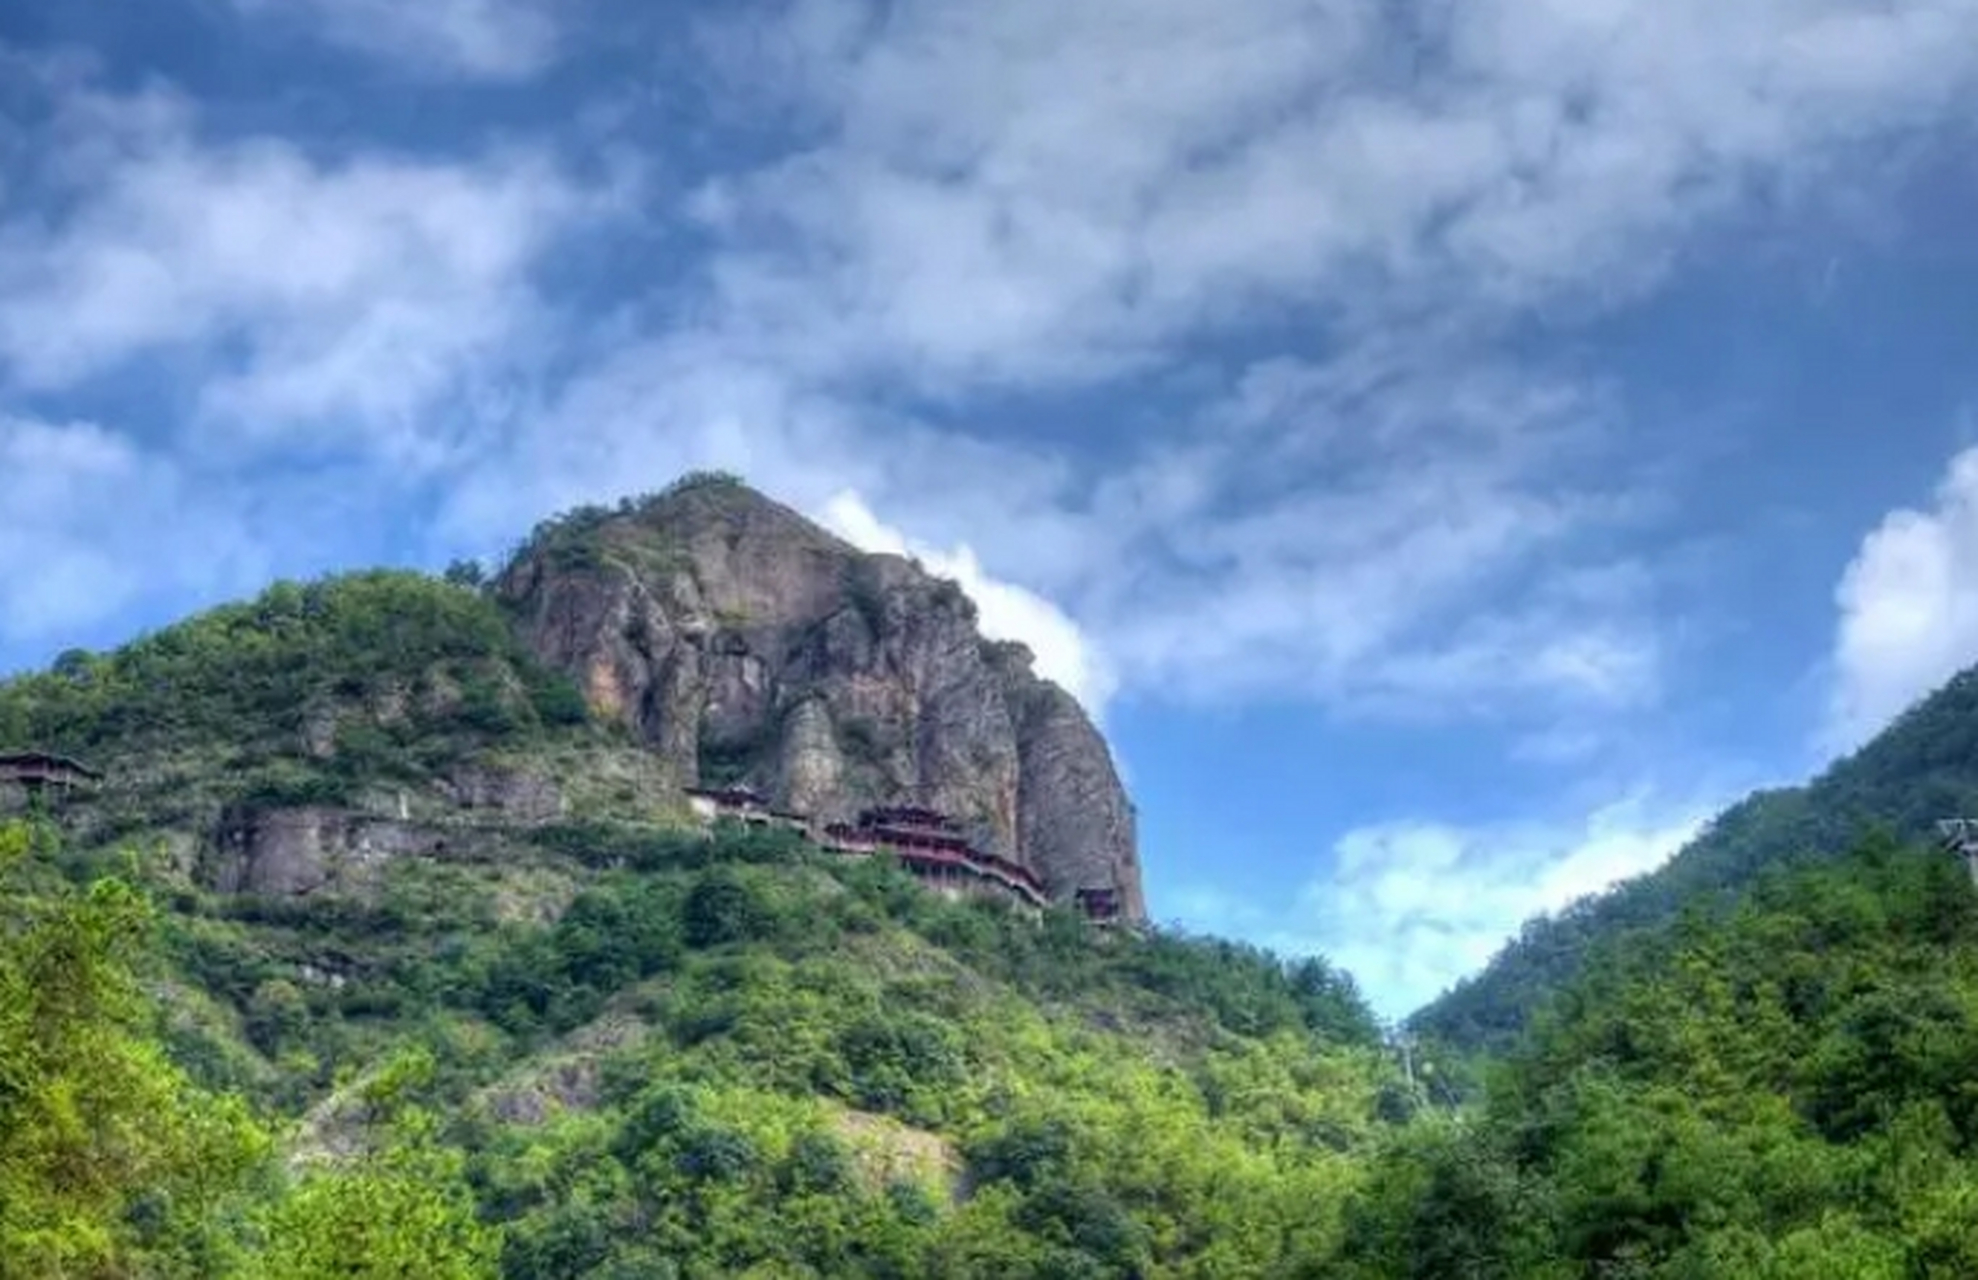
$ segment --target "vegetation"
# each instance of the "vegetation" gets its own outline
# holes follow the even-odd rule
[[[1691,912],[1655,940],[1624,939],[1600,948],[1496,1076],[1472,1122],[1422,1124],[1383,1158],[1351,1218],[1348,1276],[1947,1277],[1978,1274],[1978,1114],[1969,1066],[1978,1059],[1978,898],[1954,861],[1876,838],[1837,864],[1759,874],[1748,896],[1726,914]]]
[[[1376,1101],[1387,1075],[1372,1023],[1349,980],[1316,961],[1288,966],[1255,949],[1176,937],[1103,941],[1067,913],[1036,926],[998,908],[944,904],[889,866],[823,861],[786,836],[725,829],[706,839],[563,829],[552,842],[602,866],[551,925],[503,924],[430,866],[397,878],[379,903],[281,905],[177,892],[178,910],[159,921],[159,948],[209,1009],[200,1026],[173,1030],[122,1012],[129,1054],[151,1077],[77,1057],[59,1041],[11,1042],[8,1058],[62,1099],[86,1078],[96,1122],[187,1115],[148,1130],[156,1155],[85,1137],[111,1157],[90,1221],[147,1223],[144,1258],[249,1259],[259,1275],[394,1274],[549,1276],[650,1274],[1107,1275],[1177,1270],[1266,1275],[1335,1247],[1347,1198],[1381,1128]],[[305,1147],[357,1123],[363,1161],[278,1179],[267,1135],[306,1114]],[[79,899],[93,910],[142,911],[139,889],[106,881]],[[121,914],[89,927],[103,948],[140,946]],[[334,954],[349,972],[333,985],[297,961]],[[344,1080],[355,1064],[409,1054],[377,1080]],[[335,1271],[360,1254],[371,1270]]]
[[[275,1143],[241,1098],[204,1091],[164,1051],[144,981],[153,913],[145,896],[124,880],[102,878],[78,888],[57,873],[54,832],[43,824],[0,824],[0,1277],[249,1276],[301,1280],[417,1274],[467,1277],[492,1273],[474,1260],[489,1255],[457,1165],[420,1129],[374,1155],[326,1165],[297,1182],[274,1159]]]
[[[1686,910],[1725,910],[1737,903],[1757,877],[1776,867],[1805,865],[1836,857],[1866,830],[1879,829],[1901,840],[1928,840],[1937,819],[1978,812],[1978,669],[1973,669],[1909,710],[1885,732],[1805,787],[1758,792],[1725,812],[1669,864],[1548,918],[1536,919],[1477,976],[1460,985],[1412,1019],[1412,1026],[1431,1039],[1464,1050],[1507,1048],[1550,995],[1571,982],[1596,943],[1628,932],[1650,937],[1670,928]]]
[[[627,547],[608,547],[602,535],[611,521],[648,515],[665,503],[689,493],[716,495],[744,488],[741,477],[721,470],[698,470],[685,473],[659,491],[625,497],[612,506],[585,503],[539,522],[528,538],[507,558],[510,570],[531,556],[562,572],[600,570],[612,561],[614,552],[623,553]]]
[[[1350,977],[1323,963],[1175,932],[1101,934],[1067,911],[1031,920],[989,903],[948,904],[886,862],[828,856],[780,830],[671,827],[665,814],[581,803],[559,821],[503,830],[493,856],[389,859],[375,878],[300,898],[215,893],[161,837],[224,801],[333,802],[385,784],[413,789],[492,753],[539,767],[607,740],[570,688],[520,653],[492,596],[463,568],[449,582],[391,573],[281,587],[104,655],[67,654],[50,673],[0,685],[0,738],[113,760],[128,783],[61,816],[0,823],[0,1280],[16,1277],[1160,1277],[1963,1277],[1978,1270],[1978,898],[1954,861],[1902,841],[1936,814],[1963,806],[1978,688],[1963,680],[1806,790],[1757,796],[1722,819],[1670,873],[1531,929],[1490,981],[1459,992],[1423,1022],[1474,1055],[1425,1046],[1441,1089],[1425,1090],[1392,1056]]]
[[[440,768],[492,748],[522,749],[585,732],[588,712],[570,680],[544,669],[525,652],[497,607],[473,589],[411,573],[370,571],[307,584],[278,583],[251,602],[220,607],[107,654],[64,653],[49,672],[0,683],[0,749],[29,746],[64,751],[111,767],[141,783],[118,791],[115,818],[137,828],[186,819],[200,802],[335,803],[349,799],[362,785],[424,779]]]

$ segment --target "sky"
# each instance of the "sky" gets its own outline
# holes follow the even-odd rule
[[[906,550],[967,585],[992,633],[1026,640],[1104,726],[1138,806],[1149,902],[1160,922],[1333,958],[1393,1017],[1480,967],[1526,918],[1659,864],[1712,813],[1753,786],[1803,779],[1978,655],[1978,13],[1974,0],[827,0],[648,5],[587,0],[19,0],[0,8],[0,635],[0,671],[117,641],[283,576],[502,555],[551,512],[659,487],[689,467],[728,468],[871,549]]]

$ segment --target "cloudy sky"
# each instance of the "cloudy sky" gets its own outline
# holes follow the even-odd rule
[[[969,584],[994,629],[1026,638],[1105,723],[1139,800],[1151,901],[1162,919],[1339,959],[1395,1014],[1481,963],[1523,918],[1659,862],[1711,810],[1755,784],[1803,777],[1978,653],[1978,103],[1978,4],[1971,0],[854,0],[648,5],[585,0],[19,0],[0,9],[0,670],[116,639],[283,575],[501,553],[545,513],[724,466],[870,546],[911,549]]]

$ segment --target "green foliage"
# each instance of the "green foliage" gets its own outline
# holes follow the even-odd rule
[[[683,908],[683,932],[688,945],[702,949],[770,937],[776,926],[776,918],[764,895],[738,871],[722,866],[703,875],[688,894]]]
[[[189,1276],[223,1259],[222,1243],[211,1234],[237,1181],[265,1150],[265,1140],[238,1102],[202,1095],[164,1056],[152,1036],[138,969],[151,920],[148,904],[127,883],[105,879],[78,891],[50,873],[50,834],[22,824],[0,826],[0,1276],[112,1276],[140,1267]]]
[[[267,1243],[254,1261],[254,1274],[267,1280],[375,1280],[411,1276],[448,1280],[480,1280],[497,1274],[498,1239],[479,1220],[473,1195],[464,1177],[464,1156],[438,1142],[436,1118],[397,1095],[407,1081],[431,1074],[430,1058],[416,1052],[388,1066],[367,1091],[366,1101],[378,1112],[372,1127],[377,1145],[360,1163],[309,1171],[263,1216],[262,1231]]]
[[[49,673],[0,683],[0,725],[17,745],[33,745],[108,760],[141,755],[160,759],[203,752],[235,763],[258,795],[290,802],[342,795],[339,780],[420,768],[414,746],[444,740],[451,734],[482,740],[508,738],[581,723],[570,682],[542,669],[525,653],[498,609],[480,594],[413,573],[379,571],[302,584],[278,583],[252,602],[221,607],[104,655],[68,654]],[[337,747],[354,753],[343,769],[330,772],[295,756],[295,745],[308,717],[337,707],[351,710],[350,723],[337,722]]]
[[[240,1097],[205,1094],[166,1057],[144,981],[154,916],[148,901],[126,882],[102,878],[80,889],[56,872],[53,833],[23,824],[0,825],[0,1277],[237,1276],[284,1280],[339,1276],[492,1276],[493,1247],[462,1176],[462,1157],[437,1144],[432,1117],[397,1102],[390,1094],[422,1069],[420,1058],[383,1072],[367,1097],[391,1137],[374,1152],[336,1167],[316,1170],[290,1186],[273,1162],[274,1144]],[[299,991],[272,980],[255,987],[252,1035],[272,1047],[306,1017]]]
[[[650,506],[690,492],[716,490],[730,490],[742,487],[744,482],[740,476],[728,471],[703,469],[688,471],[672,482],[656,496],[642,500],[635,500],[635,506]]]
[[[1878,829],[1899,840],[1928,840],[1938,819],[1978,813],[1978,669],[1972,669],[1913,707],[1879,736],[1805,787],[1760,791],[1725,812],[1665,867],[1575,904],[1557,915],[1532,921],[1483,973],[1462,983],[1410,1020],[1415,1028],[1432,1039],[1463,1049],[1508,1047],[1551,994],[1569,984],[1597,944],[1669,929],[1684,911],[1727,911],[1765,871],[1827,860],[1848,849],[1863,830]]]
[[[1495,1076],[1477,1126],[1391,1152],[1355,1213],[1349,1254],[1362,1275],[1871,1276],[1964,1275],[1972,1265],[1978,1165],[1978,1099],[1969,1070],[1978,1057],[1978,898],[1953,860],[1871,839],[1842,862],[1760,875],[1743,901],[1723,913],[1692,912],[1669,930],[1603,944]]]

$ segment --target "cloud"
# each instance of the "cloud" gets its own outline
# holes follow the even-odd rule
[[[1833,681],[1823,739],[1830,749],[1843,752],[1864,743],[1902,711],[1978,659],[1978,449],[1968,449],[1954,458],[1929,510],[1902,509],[1891,513],[1864,539],[1835,592],[1839,618],[1832,661]]]
[[[1416,344],[1319,363],[1278,360],[1254,367],[1194,425],[1191,446],[1161,454],[1103,487],[1094,519],[1138,572],[1096,571],[1091,601],[1080,603],[1131,681],[1186,698],[1216,700],[1292,691],[1350,709],[1389,712],[1501,710],[1507,702],[1624,709],[1651,697],[1659,686],[1660,648],[1645,619],[1652,583],[1614,545],[1635,524],[1635,509],[1574,468],[1612,429],[1603,398],[1425,337]]]
[[[204,144],[192,105],[164,93],[115,99],[84,91],[62,101],[50,136],[67,158],[40,176],[53,197],[38,206],[18,204],[0,225],[0,366],[16,390],[29,393],[68,390],[148,357],[170,357],[191,375],[192,423],[230,448],[256,443],[361,449],[395,468],[436,466],[467,443],[464,411],[533,339],[544,307],[530,274],[542,252],[595,205],[541,153],[520,149],[452,163],[367,154],[326,161],[276,139]]]
[[[1700,230],[1737,211],[1820,198],[1832,170],[1890,131],[1951,118],[1978,65],[1978,15],[1960,0],[1610,4],[1497,1],[1397,8],[1363,0],[1097,0],[1087,6],[796,0],[729,8],[700,28],[719,146],[631,131],[613,140],[655,167],[696,175],[681,193],[587,187],[548,145],[474,149],[448,160],[346,146],[330,155],[269,138],[207,140],[191,107],[169,95],[72,94],[49,140],[46,207],[15,203],[0,228],[0,368],[22,394],[69,390],[146,360],[170,360],[194,399],[181,433],[201,458],[299,448],[359,452],[382,485],[430,480],[439,491],[435,543],[483,551],[552,508],[656,486],[688,466],[726,466],[810,510],[849,490],[917,546],[968,548],[982,575],[1055,602],[1093,638],[1121,686],[1188,700],[1306,697],[1357,713],[1599,715],[1639,709],[1663,686],[1653,567],[1641,554],[1640,445],[1610,389],[1568,361],[1541,365],[1505,337],[1517,319],[1567,319],[1652,289]],[[309,0],[285,11],[325,34],[457,73],[527,75],[562,45],[540,5]],[[606,292],[557,278],[547,264],[602,212],[646,219]]]
[[[244,585],[266,572],[253,544],[223,505],[206,499],[171,460],[143,452],[127,440],[91,423],[51,423],[0,414],[0,559],[10,567],[0,579],[0,642],[37,642],[73,633],[144,601],[181,592],[203,594]]]
[[[1069,691],[1096,720],[1100,719],[1117,681],[1095,644],[1068,615],[1044,597],[1019,586],[987,576],[970,546],[964,545],[945,551],[916,544],[880,520],[854,492],[836,494],[821,513],[826,526],[865,551],[916,557],[934,574],[957,581],[978,607],[981,631],[989,639],[1017,641],[1027,645],[1036,657],[1036,673]]]
[[[416,74],[498,80],[526,79],[548,67],[559,54],[559,29],[548,4],[527,0],[234,0],[235,8],[245,16],[267,22],[279,21],[303,26],[330,43],[394,62]]]
[[[1774,199],[1805,191],[1832,158],[1883,132],[1941,116],[1978,70],[1978,13],[1961,0],[1807,6],[1783,0],[1677,0],[1655,5],[1507,0],[1396,9],[1366,0],[1242,0],[1211,6],[1168,0],[1063,5],[1023,0],[989,6],[946,0],[893,9],[863,0],[810,0],[790,23],[725,41],[733,84],[774,80],[816,126],[822,141],[758,169],[712,180],[696,206],[727,250],[711,273],[735,331],[803,366],[880,370],[930,386],[1087,381],[1150,361],[1180,335],[1237,328],[1285,307],[1324,324],[1424,318],[1456,306],[1485,318],[1536,305],[1602,303],[1646,288],[1666,270],[1684,234],[1759,191]]]
[[[1747,210],[1821,200],[1836,166],[1874,166],[1868,142],[1949,117],[1978,70],[1978,11],[1958,0],[1808,6],[1775,0],[1634,5],[1497,1],[1397,9],[1361,0],[977,5],[951,0],[894,8],[856,0],[809,0],[718,21],[707,42],[728,86],[784,112],[804,142],[761,164],[709,177],[687,206],[711,245],[697,341],[830,400],[849,422],[869,403],[926,403],[934,420],[967,424],[973,398],[1076,391],[1099,411],[1035,434],[1068,455],[1104,453],[1106,466],[963,515],[918,509],[858,485],[902,530],[975,548],[987,571],[1047,588],[1098,635],[1128,685],[1186,698],[1314,697],[1355,710],[1634,709],[1657,696],[1664,662],[1651,565],[1629,541],[1645,531],[1639,448],[1605,388],[1569,364],[1546,368],[1503,342],[1509,325],[1534,314],[1562,322],[1637,299],[1675,267],[1694,236]],[[1556,584],[1606,579],[1625,589],[1577,596]]]
[[[1414,819],[1356,828],[1335,841],[1327,870],[1305,885],[1291,910],[1273,915],[1253,912],[1244,933],[1290,954],[1321,952],[1353,973],[1383,1016],[1398,1017],[1423,1005],[1465,974],[1476,971],[1530,919],[1658,867],[1699,832],[1715,804],[1658,804],[1647,790],[1638,790],[1572,821],[1468,827]]]

